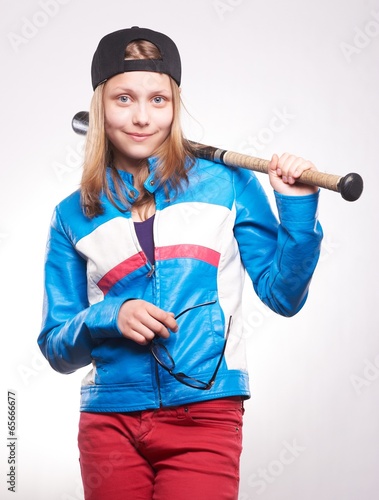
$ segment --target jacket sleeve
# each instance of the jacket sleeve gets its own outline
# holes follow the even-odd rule
[[[52,221],[47,244],[45,266],[45,288],[43,308],[42,330],[38,338],[38,343],[43,354],[55,370],[64,373],[70,373],[92,362],[91,353],[93,348],[106,338],[123,337],[117,326],[118,311],[125,299],[109,298],[89,307],[87,295],[86,261],[80,256],[66,232],[61,222],[58,209],[56,209]]]
[[[239,170],[236,174],[236,214],[235,235],[239,245],[242,261],[253,283],[254,289],[261,300],[276,313],[285,316],[292,316],[300,310],[306,301],[309,287],[319,256],[322,237],[322,230],[317,218],[318,193],[304,196],[287,196],[274,192],[278,209],[279,221],[275,218],[266,195],[254,173]]]

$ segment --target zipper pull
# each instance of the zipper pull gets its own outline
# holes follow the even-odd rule
[[[152,277],[153,273],[154,275],[155,270],[155,266],[153,263],[151,270],[148,272],[147,277],[150,277],[148,278]]]

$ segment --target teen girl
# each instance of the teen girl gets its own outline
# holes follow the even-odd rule
[[[315,168],[311,163],[292,155],[273,156],[268,174],[276,197],[280,222],[275,219],[263,190],[252,171],[230,168],[199,158],[183,136],[180,124],[180,97],[181,61],[176,45],[167,35],[135,27],[109,34],[101,40],[92,60],[93,94],[81,188],[59,204],[54,213],[48,242],[45,273],[46,283],[43,324],[39,339],[41,350],[55,370],[67,374],[92,363],[91,372],[83,379],[79,433],[80,462],[86,500],[117,500],[236,500],[238,495],[243,400],[250,396],[243,338],[241,296],[246,270],[260,299],[276,313],[287,316],[295,315],[305,302],[311,277],[317,262],[322,234],[316,217],[318,196],[317,189],[296,183],[296,179],[305,169]]]

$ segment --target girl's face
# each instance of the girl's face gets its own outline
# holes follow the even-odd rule
[[[173,119],[173,99],[169,75],[143,71],[134,71],[116,75],[106,82],[103,95],[105,115],[105,130],[108,138],[113,146],[115,165],[118,169],[123,169],[132,173],[139,167],[140,161],[151,156],[165,140],[170,132]]]

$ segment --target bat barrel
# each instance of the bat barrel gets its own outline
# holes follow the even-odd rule
[[[89,113],[86,111],[81,111],[77,113],[76,113],[72,120],[72,127],[75,132],[80,135],[86,135],[88,130],[89,124]]]

